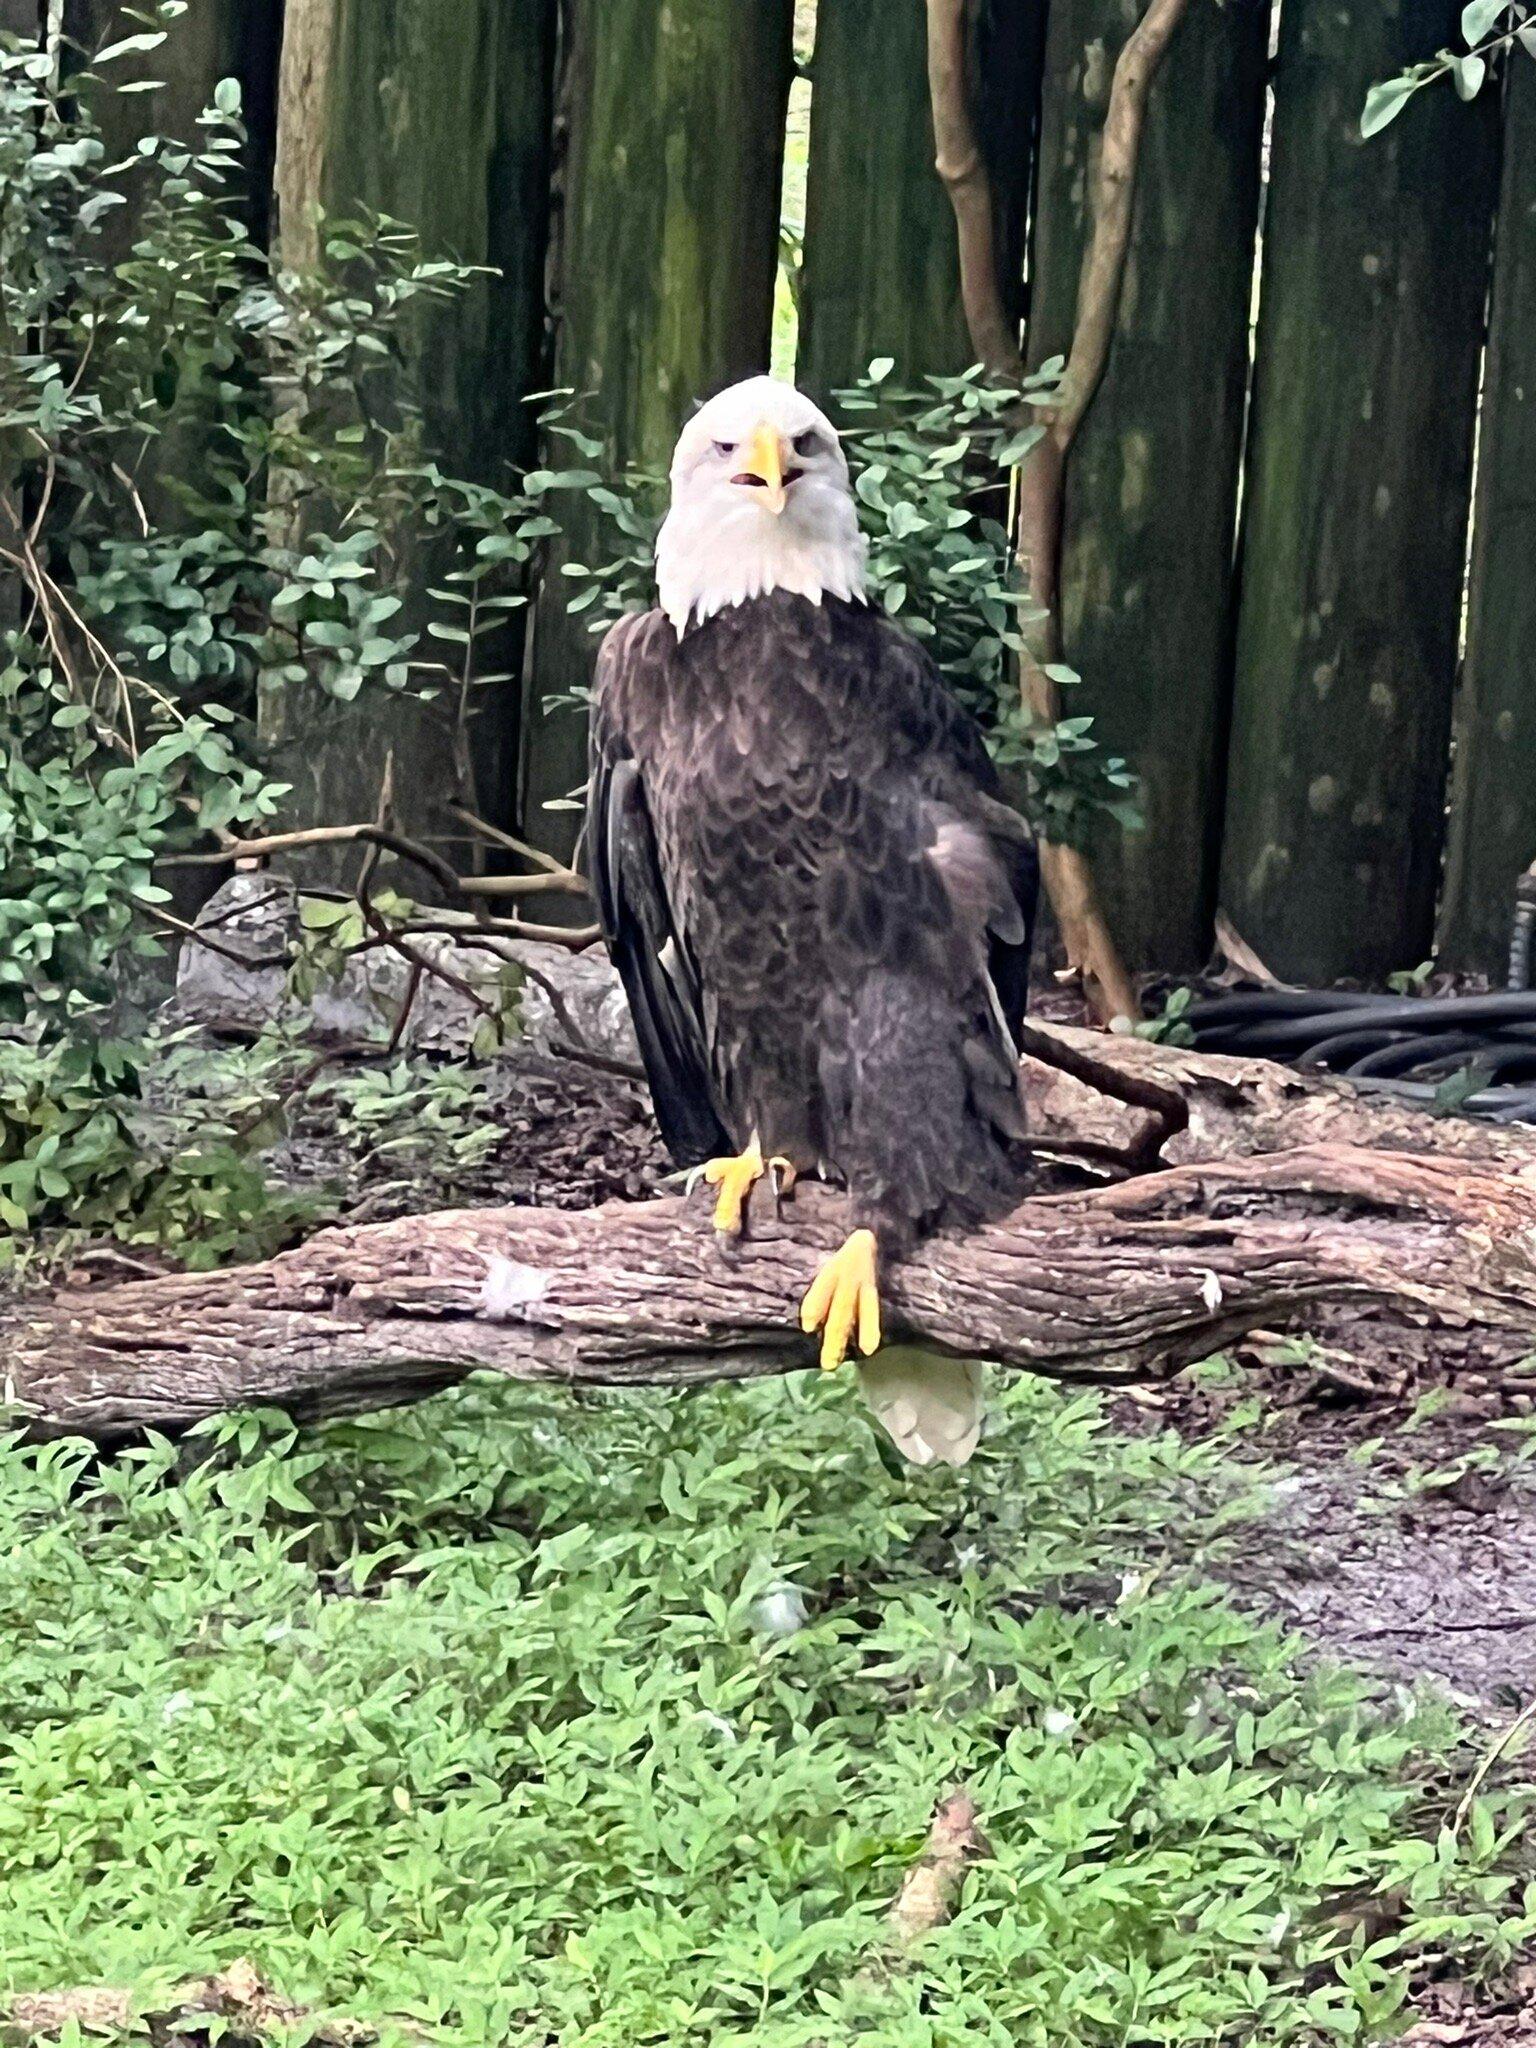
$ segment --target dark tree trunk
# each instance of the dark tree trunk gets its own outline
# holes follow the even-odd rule
[[[958,252],[950,203],[935,172],[923,0],[820,0],[814,58],[806,233],[797,380],[820,399],[857,379],[876,355],[892,356],[902,381],[963,370],[973,358],[960,299]],[[994,193],[999,268],[1012,315],[1022,314],[1023,246],[1038,120],[1044,13],[1032,0],[994,0],[977,10],[975,112]]]
[[[167,41],[158,49],[114,60],[110,74],[114,84],[153,79],[164,81],[157,92],[101,95],[99,107],[109,146],[116,159],[130,155],[141,136],[158,132],[190,144],[198,139],[198,116],[212,103],[217,84],[228,76],[240,80],[243,116],[249,135],[249,221],[254,238],[264,242],[268,229],[276,127],[276,93],[284,0],[196,0],[186,13],[170,26]],[[87,52],[144,29],[144,23],[130,9],[129,0],[64,0],[63,31]],[[107,217],[102,237],[107,252],[120,257],[130,249],[135,225],[130,207]],[[25,0],[9,0],[14,13],[35,12]]]

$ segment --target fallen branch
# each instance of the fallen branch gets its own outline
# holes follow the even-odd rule
[[[1433,1155],[1536,1178],[1536,1135],[1526,1128],[1457,1117],[1435,1117],[1388,1096],[1374,1096],[1324,1072],[1302,1072],[1265,1059],[1219,1055],[1056,1025],[1032,1025],[1031,1030],[1052,1040],[1057,1050],[1049,1066],[1025,1058],[1024,1081],[1031,1129],[1044,1144],[1057,1134],[1121,1149],[1135,1141],[1138,1120],[1113,1096],[1106,1075],[1116,1073],[1124,1084],[1140,1080],[1183,1100],[1184,1127],[1161,1138],[1161,1155],[1173,1166],[1227,1160],[1292,1149],[1340,1146]],[[1092,1074],[1074,1076],[1060,1056],[1063,1050],[1092,1059]]]
[[[1019,1027],[1019,1049],[1031,1064],[1053,1068],[1095,1094],[1148,1113],[1148,1121],[1130,1140],[1116,1162],[1127,1172],[1140,1174],[1164,1163],[1164,1149],[1189,1123],[1188,1105],[1179,1090],[1142,1072],[1131,1071],[1100,1055],[1098,1041],[1081,1042],[1088,1034],[1067,1035],[1042,1029],[1026,1022]],[[1079,1141],[1061,1146],[1064,1152],[1085,1150]],[[1107,1148],[1101,1142],[1090,1149],[1102,1159]]]
[[[307,1418],[418,1399],[479,1369],[570,1384],[688,1384],[803,1369],[813,1357],[793,1312],[818,1263],[846,1231],[846,1203],[834,1190],[811,1186],[729,1255],[717,1249],[703,1208],[680,1197],[574,1213],[511,1208],[453,1212],[333,1231],[266,1263],[21,1300],[0,1325],[10,1397],[39,1431],[116,1439],[144,1428],[178,1429],[233,1406],[280,1406]],[[1420,1150],[1377,1150],[1336,1142],[1182,1165],[1109,1188],[1033,1198],[996,1226],[930,1242],[885,1276],[889,1335],[1061,1379],[1109,1384],[1160,1378],[1243,1337],[1346,1304],[1406,1325],[1433,1324],[1488,1332],[1514,1359],[1536,1342],[1536,1141],[1527,1137],[1516,1161],[1437,1154],[1429,1124]]]

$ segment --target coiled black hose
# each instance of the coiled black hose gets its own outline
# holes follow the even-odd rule
[[[1416,1104],[1504,1121],[1536,1121],[1536,992],[1531,989],[1532,952],[1536,944],[1536,867],[1534,863],[1517,884],[1506,990],[1488,994],[1422,998],[1354,992],[1275,989],[1248,990],[1190,1004],[1180,1018],[1199,1050],[1262,1057],[1342,1075],[1361,1088]]]

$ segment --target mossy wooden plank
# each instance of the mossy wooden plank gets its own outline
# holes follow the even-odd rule
[[[1248,365],[1268,20],[1264,8],[1203,0],[1182,21],[1151,91],[1119,317],[1107,371],[1068,461],[1061,589],[1065,653],[1085,680],[1070,696],[1069,713],[1092,713],[1100,745],[1128,760],[1139,779],[1143,829],[1096,828],[1092,852],[1113,932],[1132,968],[1195,969],[1208,957],[1219,843],[1222,770],[1230,697],[1234,535]],[[1136,0],[1054,0],[1050,15],[1034,249],[1030,356],[1035,363],[1070,350],[1098,149],[1116,57],[1143,10]]]
[[[1467,642],[1457,714],[1440,955],[1446,964],[1503,977],[1516,876],[1536,859],[1536,495],[1531,482],[1536,475],[1536,68],[1517,57],[1506,106],[1502,187],[1499,205],[1474,522]]]
[[[336,218],[364,204],[418,229],[426,252],[488,267],[468,291],[424,315],[415,333],[410,373],[431,446],[448,473],[504,484],[533,451],[536,428],[525,396],[544,382],[544,265],[547,247],[556,3],[546,0],[287,0],[277,182],[283,259],[301,268],[314,260],[316,208]],[[291,690],[263,705],[263,726],[280,772],[295,785],[295,816],[338,821],[372,815],[386,756],[394,755],[396,798],[406,824],[440,833],[452,829],[442,806],[459,796],[448,725],[437,708],[376,694],[345,708]],[[491,813],[510,816],[520,687],[510,681],[481,699],[473,730],[477,790]]]
[[[1362,144],[1357,118],[1368,86],[1457,39],[1457,0],[1286,0],[1281,25],[1247,497],[1222,899],[1238,929],[1280,975],[1315,982],[1413,967],[1431,951],[1442,838],[1442,807],[1463,578],[1465,530],[1498,129],[1494,95],[1464,106],[1444,84],[1418,94],[1386,132]]]
[[[786,111],[792,64],[792,0],[667,0],[580,0],[563,96],[569,121],[558,295],[558,381],[591,395],[593,413],[612,432],[619,458],[664,470],[677,430],[696,402],[737,378],[768,368]],[[567,540],[551,561],[537,610],[523,771],[525,829],[542,843],[568,850],[574,838],[573,815],[544,808],[585,780],[585,717],[547,702],[590,680],[594,637],[564,609],[571,586],[558,575],[561,559],[588,559],[606,543],[582,507],[572,503]]]
[[[955,224],[948,196],[935,171],[923,0],[820,0],[813,63],[807,210],[797,380],[820,397],[855,380],[875,355],[894,356],[902,378],[958,372],[974,359],[961,306]],[[1022,257],[1038,112],[1044,12],[1033,0],[987,0],[975,18],[976,119],[994,190],[999,267],[1013,312],[1022,316]]]

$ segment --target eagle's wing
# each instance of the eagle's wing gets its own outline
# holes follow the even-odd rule
[[[1001,782],[978,725],[953,696],[926,650],[887,618],[876,615],[882,667],[890,674],[902,724],[918,737],[917,766],[920,781],[940,817],[936,857],[956,911],[980,925],[984,934],[987,976],[1004,1037],[999,1051],[1017,1054],[1026,1004],[1040,881],[1038,851],[1030,824],[1004,800]]]
[[[604,935],[627,994],[659,1124],[669,1150],[680,1164],[691,1165],[732,1150],[713,1105],[698,984],[686,943],[676,926],[668,900],[641,774],[624,729],[624,704],[644,696],[641,668],[651,657],[643,619],[626,618],[610,631],[600,652],[594,686],[589,761],[586,838],[591,878]]]

